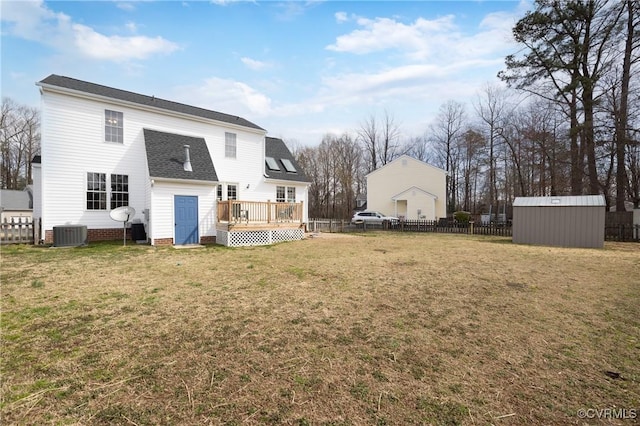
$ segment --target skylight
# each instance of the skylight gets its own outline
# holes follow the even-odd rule
[[[297,170],[289,159],[281,159],[281,161],[285,168],[287,172],[291,172],[293,173],[297,172]]]
[[[267,166],[270,170],[278,171],[281,169],[280,168],[277,163],[273,157],[265,157],[266,162]]]

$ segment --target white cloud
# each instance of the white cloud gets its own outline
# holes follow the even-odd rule
[[[118,62],[134,59],[145,59],[152,55],[160,53],[171,53],[179,47],[174,43],[170,42],[160,37],[151,38],[142,36],[123,37],[119,36],[106,36],[95,31],[91,28],[80,24],[74,24],[73,27],[75,43],[76,47],[86,56],[102,60],[109,60]]]
[[[125,26],[130,32],[135,33],[137,32],[137,26],[135,22],[130,21],[125,24]]]
[[[403,52],[408,60],[421,62],[427,60],[433,63],[440,61],[444,63],[457,60],[496,54],[502,55],[505,48],[512,46],[511,29],[516,20],[514,13],[499,12],[485,16],[474,33],[470,34],[465,33],[455,24],[455,15],[448,15],[431,20],[420,18],[411,23],[407,24],[391,18],[378,18],[372,19],[360,17],[356,21],[360,28],[336,38],[335,43],[327,46],[327,50],[361,55],[388,50]]]
[[[271,99],[267,96],[245,83],[234,80],[212,77],[205,80],[200,84],[196,86],[179,87],[175,89],[175,94],[173,98],[179,99],[188,104],[201,106],[200,107],[222,112],[241,116],[250,120],[254,116],[263,116],[272,113]]]
[[[363,28],[338,37],[335,43],[326,47],[328,50],[358,54],[362,54],[391,49],[411,52],[415,55],[423,57],[427,55],[438,40],[433,37],[446,32],[451,32],[454,28],[452,14],[432,20],[419,18],[413,23],[408,25],[389,18],[380,18],[370,19],[361,17],[357,19],[357,24]]]
[[[213,4],[220,6],[225,6],[236,3],[241,2],[250,2],[256,4],[257,4],[255,0],[210,0],[210,3]]]
[[[135,6],[133,3],[129,2],[122,2],[118,1],[117,3],[116,1],[116,6],[120,9],[127,11],[133,11],[135,10]]]
[[[170,53],[178,49],[178,45],[161,37],[104,35],[85,25],[74,23],[70,17],[62,13],[53,12],[41,1],[33,2],[10,2],[3,4],[2,21],[8,23],[5,31],[14,36],[38,42],[49,46],[61,53],[71,56],[79,55],[89,58],[119,62],[145,59],[153,55]],[[131,32],[136,30],[135,24],[129,23],[125,25]]]
[[[68,16],[62,13],[56,13],[50,10],[40,1],[30,2],[32,1],[16,2],[3,2],[1,19],[4,25],[3,32],[18,37],[34,41],[51,41],[51,37],[57,33],[67,31],[69,27],[70,19]]]
[[[208,79],[201,85],[177,92],[186,103],[195,102],[202,107],[239,115],[255,121],[262,126],[282,133],[283,137],[295,137],[315,144],[327,130],[333,128],[347,130],[358,123],[353,117],[364,117],[368,111],[387,109],[409,123],[403,124],[403,130],[408,136],[419,134],[425,130],[431,117],[436,114],[440,104],[448,99],[468,101],[482,84],[493,79],[503,64],[505,53],[515,48],[509,37],[514,20],[514,14],[498,13],[487,15],[475,29],[462,29],[457,26],[453,14],[431,20],[419,18],[409,23],[403,23],[394,18],[379,18],[371,19],[338,13],[335,20],[347,19],[357,23],[359,28],[336,39],[334,44],[325,48],[330,51],[357,54],[386,52],[386,56],[375,56],[375,62],[369,63],[366,57],[358,58],[358,62],[366,71],[345,70],[339,57],[334,56],[325,58],[324,77],[309,90],[298,90],[298,96],[281,102],[271,98],[271,93],[279,93],[282,89],[261,82],[258,90],[257,84],[213,77]],[[250,68],[257,69],[270,64],[243,56],[240,60]],[[403,53],[405,60],[394,53]]]
[[[247,57],[243,57],[239,60],[249,68],[256,71],[264,69],[269,67],[272,66],[268,63],[256,60]]]
[[[336,12],[334,16],[335,16],[335,18],[338,23],[342,23],[348,21],[348,16],[346,12]]]

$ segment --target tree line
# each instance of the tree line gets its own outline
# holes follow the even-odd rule
[[[349,218],[352,214],[357,196],[366,192],[366,175],[405,153],[448,171],[446,185],[448,213],[463,210],[478,214],[502,212],[519,196],[537,196],[603,194],[608,206],[624,212],[626,200],[640,208],[640,96],[638,75],[640,4],[632,0],[595,0],[563,1],[537,0],[532,11],[527,12],[514,26],[513,35],[519,46],[519,51],[506,57],[504,69],[497,74],[499,81],[486,84],[476,95],[470,106],[450,99],[444,102],[435,118],[423,135],[402,139],[401,129],[393,115],[387,111],[365,118],[356,130],[339,135],[326,135],[316,147],[300,147],[293,141],[287,141],[311,183],[309,190],[309,213],[311,217]]]
[[[38,109],[25,106],[17,103],[9,98],[3,98],[0,113],[0,162],[1,166],[0,177],[0,188],[21,190],[32,183],[31,164],[34,156],[40,153],[40,114]]]

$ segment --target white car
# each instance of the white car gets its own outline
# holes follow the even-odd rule
[[[355,224],[358,223],[370,223],[381,224],[385,221],[388,221],[393,224],[398,223],[399,219],[397,217],[387,216],[379,212],[373,211],[362,211],[360,212],[356,212],[352,218],[351,223]]]

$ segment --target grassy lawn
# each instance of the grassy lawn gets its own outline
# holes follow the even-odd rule
[[[188,250],[97,243],[84,248],[56,249],[25,246],[1,247],[2,424],[219,424],[376,425],[432,424],[436,425],[607,424],[637,424],[640,419],[602,421],[578,418],[578,409],[634,409],[640,418],[640,244],[607,243],[602,250],[519,246],[504,238],[426,234],[369,233],[365,235],[328,235],[267,247],[243,248],[210,247]]]

